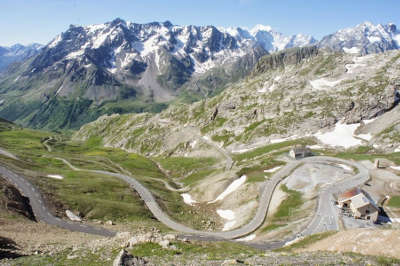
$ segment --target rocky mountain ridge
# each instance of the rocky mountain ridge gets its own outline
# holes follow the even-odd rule
[[[158,112],[166,107],[168,103],[177,99],[183,99],[190,102],[216,95],[225,89],[227,84],[237,82],[251,73],[258,62],[281,65],[287,62],[274,56],[262,58],[270,53],[282,51],[296,47],[317,46],[309,50],[316,54],[321,50],[362,54],[384,51],[397,48],[398,31],[394,24],[374,26],[370,23],[361,24],[353,29],[342,30],[326,37],[320,43],[310,36],[302,35],[285,36],[274,31],[268,26],[258,25],[252,29],[236,28],[219,28],[212,26],[177,26],[168,21],[143,24],[127,22],[121,19],[116,19],[111,22],[83,27],[71,25],[69,29],[61,34],[40,50],[37,55],[11,67],[0,80],[0,116],[27,126],[52,129],[65,128],[76,128],[104,114],[140,112]],[[271,58],[278,61],[267,63]],[[301,55],[297,55],[297,59],[303,59]],[[258,64],[255,71],[259,68],[263,65]]]
[[[352,54],[366,54],[383,52],[389,50],[400,49],[400,33],[395,24],[391,23],[385,25],[379,24],[375,25],[370,22],[365,22],[350,28],[346,28],[324,37],[319,43],[319,47],[327,48],[336,51],[341,51]]]
[[[399,149],[395,126],[400,122],[397,118],[400,85],[397,79],[399,73],[400,55],[398,50],[379,54],[374,54],[360,57],[343,53],[333,53],[320,51],[300,61],[275,68],[256,66],[259,71],[247,78],[232,85],[217,96],[191,105],[174,105],[157,115],[120,115],[104,116],[82,127],[75,137],[84,140],[91,136],[102,136],[105,145],[147,154],[174,154],[183,155],[195,150],[197,139],[201,136],[219,143],[233,153],[273,143],[300,138],[313,138],[319,145],[346,148],[361,146],[368,146],[387,152]],[[338,134],[345,134],[343,138],[336,139]],[[301,53],[299,50],[291,52],[295,54]],[[344,138],[349,142],[341,143]]]
[[[252,32],[253,37],[237,39],[226,32],[222,32],[213,26],[176,26],[169,22],[160,23],[136,24],[117,19],[111,22],[84,27],[71,25],[67,31],[59,35],[42,49],[38,55],[8,70],[7,74],[0,82],[0,116],[31,126],[44,128],[65,128],[76,127],[91,121],[102,114],[149,111],[158,111],[165,107],[163,103],[171,101],[182,95],[190,101],[212,95],[222,90],[227,83],[238,80],[250,73],[257,61],[269,52],[265,48],[274,50],[289,47],[293,45],[307,45],[313,42],[312,37],[296,36],[286,38],[282,35],[273,32],[267,33],[282,40],[278,46],[269,45],[257,43],[257,35],[268,32],[261,28]],[[57,116],[57,121],[51,121],[51,116]]]

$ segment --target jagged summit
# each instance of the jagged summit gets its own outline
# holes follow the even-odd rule
[[[311,36],[300,34],[287,36],[275,31],[269,26],[257,25],[251,29],[241,28],[224,28],[212,26],[175,25],[169,21],[140,24],[118,18],[106,23],[84,26],[71,26],[34,54],[1,76],[0,83],[4,92],[0,95],[0,115],[13,121],[20,120],[26,125],[51,128],[66,127],[77,127],[105,113],[120,113],[159,110],[165,107],[166,103],[181,97],[188,101],[192,101],[217,94],[225,88],[227,84],[238,81],[253,71],[255,66],[263,56],[290,48],[312,46],[342,52],[367,54],[399,48],[400,34],[394,24],[376,25],[366,22],[351,28],[341,30],[324,38],[320,43]],[[60,112],[59,118],[49,124],[49,120],[55,112]]]
[[[311,45],[317,42],[312,36],[300,34],[288,36],[286,36],[281,33],[274,31],[271,26],[258,24],[250,29],[243,27],[230,27],[226,28],[220,27],[218,29],[231,35],[242,42],[253,43],[251,44],[261,45],[266,51],[270,52],[274,52],[289,48],[296,47],[302,47],[306,46]]]
[[[338,51],[343,51],[349,53],[358,53],[365,54],[381,52],[388,50],[399,49],[400,47],[400,31],[398,31],[396,26],[392,23],[385,25],[379,24],[375,25],[372,23],[367,21],[353,27],[342,29],[333,34],[324,37],[319,43],[320,47],[326,47]]]

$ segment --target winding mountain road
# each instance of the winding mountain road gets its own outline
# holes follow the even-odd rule
[[[317,210],[312,220],[308,225],[300,234],[304,236],[320,232],[339,229],[337,211],[335,210],[332,202],[334,193],[338,193],[363,184],[369,179],[368,170],[358,163],[332,157],[319,156],[315,156],[296,161],[292,161],[282,168],[263,184],[258,206],[255,215],[250,222],[240,228],[229,231],[215,232],[202,231],[191,228],[177,222],[170,218],[161,208],[156,201],[152,193],[134,178],[125,174],[96,170],[79,169],[63,158],[56,158],[62,161],[75,171],[83,171],[106,175],[118,178],[129,184],[133,189],[137,191],[141,198],[152,213],[154,217],[167,226],[174,230],[199,239],[208,240],[236,239],[247,235],[258,229],[263,223],[268,212],[270,202],[275,189],[279,183],[293,172],[296,168],[305,163],[335,163],[346,164],[357,169],[359,173],[354,176],[325,188],[320,191]],[[70,230],[107,236],[113,236],[115,233],[102,228],[97,228],[81,224],[64,221],[50,214],[45,205],[38,191],[23,177],[8,170],[4,167],[0,165],[0,174],[16,186],[25,196],[29,197],[32,207],[36,217],[44,222],[65,228]],[[281,242],[265,243],[265,246],[281,246],[288,241],[292,240],[296,237],[293,236]]]
[[[22,195],[29,198],[30,204],[36,219],[44,222],[48,224],[57,226],[72,231],[84,232],[85,233],[104,236],[109,237],[115,236],[116,233],[103,228],[99,228],[87,225],[81,223],[77,223],[66,221],[52,215],[47,207],[44,203],[39,191],[25,178],[21,175],[15,173],[0,165],[0,175],[12,184],[20,191]]]
[[[335,217],[335,210],[332,204],[333,193],[338,193],[362,184],[367,181],[369,177],[368,170],[360,164],[332,157],[319,156],[315,156],[296,161],[292,161],[282,168],[263,184],[263,188],[261,193],[258,207],[255,215],[250,222],[240,228],[229,231],[215,232],[201,231],[190,228],[171,219],[159,206],[151,192],[135,179],[127,175],[99,170],[86,170],[75,167],[64,159],[58,158],[74,170],[91,172],[116,177],[126,182],[135,190],[136,190],[156,219],[172,229],[176,231],[191,235],[197,236],[201,239],[236,239],[248,235],[260,227],[263,223],[268,212],[269,205],[276,186],[294,170],[302,164],[307,163],[337,163],[349,165],[358,169],[358,174],[341,182],[334,184],[320,192],[319,201],[317,211],[312,221],[302,233],[302,235],[307,235],[323,231],[338,230],[338,216]],[[322,227],[327,224],[331,225],[328,227]],[[329,222],[325,221],[329,218]]]

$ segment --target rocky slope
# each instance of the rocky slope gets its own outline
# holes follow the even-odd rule
[[[31,220],[36,221],[36,220],[29,202],[29,199],[20,194],[20,192],[12,185],[2,178],[0,178],[0,210],[5,213],[12,213],[21,215]]]
[[[229,150],[234,152],[294,138],[311,137],[323,145],[347,148],[366,145],[386,151],[395,151],[400,143],[395,136],[389,141],[382,141],[383,134],[398,134],[396,125],[399,121],[397,113],[399,82],[397,78],[400,73],[400,51],[394,51],[360,57],[343,53],[331,53],[310,48],[303,48],[286,51],[264,57],[255,68],[251,76],[232,85],[217,96],[191,105],[177,104],[157,115],[122,115],[103,116],[96,121],[82,127],[75,137],[79,139],[86,139],[90,136],[102,136],[106,145],[148,154],[170,153],[183,154],[191,151],[197,137],[202,135],[225,146]],[[385,119],[386,114],[391,115],[391,120]]]

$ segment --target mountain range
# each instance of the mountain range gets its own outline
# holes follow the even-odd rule
[[[376,26],[368,22],[328,35],[318,42],[313,37],[300,34],[289,36],[276,32],[267,26],[257,25],[253,29],[237,28],[223,28],[212,26],[177,26],[168,21],[143,24],[127,22],[121,19],[116,19],[110,22],[83,27],[71,25],[69,29],[55,37],[50,43],[43,47],[38,46],[24,57],[15,57],[19,63],[10,65],[0,79],[0,116],[29,126],[52,129],[59,128],[76,128],[104,114],[150,111],[157,112],[165,108],[169,102],[179,99],[186,101],[193,101],[218,94],[229,84],[237,81],[247,76],[261,58],[271,53],[295,47],[315,46],[319,49],[337,52],[364,54],[381,52],[400,48],[400,33],[394,24]]]
[[[4,70],[11,64],[15,62],[18,62],[23,61],[29,58],[38,54],[43,46],[43,45],[35,43],[33,44],[27,45],[25,46],[20,44],[16,44],[10,47],[4,47],[0,46],[0,72]]]

